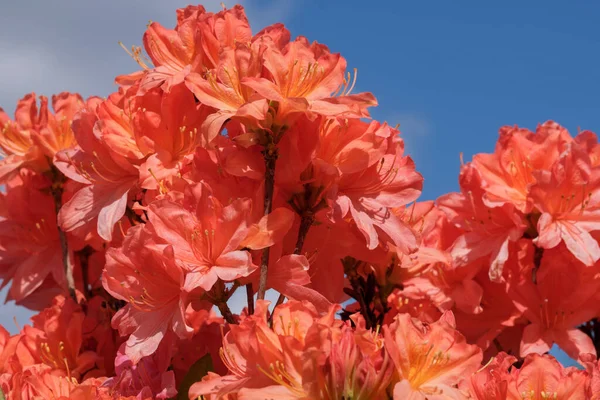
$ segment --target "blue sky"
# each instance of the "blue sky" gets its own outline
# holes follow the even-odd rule
[[[273,22],[283,21],[292,32],[326,44],[347,58],[349,68],[358,68],[357,91],[372,91],[381,104],[372,115],[393,125],[400,123],[408,154],[412,155],[425,178],[424,200],[458,189],[459,154],[463,152],[467,161],[475,152],[492,152],[500,126],[516,124],[533,129],[539,123],[552,118],[574,132],[579,128],[600,131],[600,32],[597,28],[600,3],[589,2],[539,1],[497,3],[474,1],[453,2],[377,1],[244,1],[255,32]],[[169,26],[174,24],[174,8],[188,4],[184,1],[113,0],[102,3],[23,1],[5,3],[0,19],[0,105],[10,111],[21,94],[34,90],[46,95],[64,90],[78,91],[85,95],[105,95],[114,90],[113,76],[136,70],[136,64],[116,45],[119,39],[128,45],[141,43],[141,36],[148,20],[158,21]],[[0,323],[12,327],[12,316],[16,314],[21,324],[25,322],[28,314],[7,305],[0,310]],[[210,10],[218,8],[218,1],[204,2]]]

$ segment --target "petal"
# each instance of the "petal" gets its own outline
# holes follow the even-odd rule
[[[533,323],[525,327],[521,341],[520,352],[521,357],[524,357],[530,354],[543,354],[549,351],[553,344],[541,325]]]
[[[572,358],[579,361],[581,355],[588,353],[591,354],[596,355],[596,350],[592,339],[586,334],[578,329],[571,329],[554,333],[556,344]]]
[[[279,207],[269,214],[262,217],[258,223],[251,226],[247,236],[240,246],[249,248],[253,250],[259,250],[271,246],[277,242],[282,240],[292,226],[296,215],[293,211],[283,207]]]

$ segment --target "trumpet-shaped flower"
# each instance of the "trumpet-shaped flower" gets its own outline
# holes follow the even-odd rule
[[[394,387],[394,399],[443,399],[466,398],[455,386],[461,380],[467,377],[478,369],[482,359],[481,349],[474,345],[469,345],[461,334],[455,329],[453,313],[445,313],[440,319],[432,324],[424,324],[412,318],[407,314],[398,315],[394,323],[384,328],[386,349],[394,363],[398,374],[399,380]]]

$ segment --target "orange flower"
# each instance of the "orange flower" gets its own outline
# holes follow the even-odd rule
[[[107,262],[103,277],[104,288],[115,298],[125,301],[129,304],[115,315],[112,322],[113,328],[118,328],[121,335],[130,335],[125,348],[125,353],[135,364],[143,357],[150,355],[156,350],[168,331],[172,331],[182,338],[189,336],[193,330],[186,324],[185,311],[187,304],[186,293],[182,290],[184,285],[184,272],[175,262],[172,246],[153,246],[143,231],[143,225],[130,228],[121,249],[111,248],[107,253]]]
[[[215,68],[218,63],[221,49],[234,46],[236,42],[247,43],[251,40],[251,31],[243,7],[238,4],[231,9],[225,9],[215,14],[209,13],[201,6],[191,6],[177,10],[178,17],[177,26],[173,30],[165,28],[156,22],[150,23],[143,39],[145,49],[150,59],[144,59],[141,48],[133,47],[131,52],[127,51],[145,71],[117,77],[116,81],[124,86],[133,81],[139,82],[138,94],[142,95],[153,88],[160,87],[167,92],[173,87],[181,83],[190,72],[204,73],[208,69]]]
[[[462,380],[478,369],[482,359],[482,351],[476,346],[467,344],[463,336],[456,330],[452,313],[445,313],[438,321],[432,324],[424,324],[412,318],[407,314],[398,315],[394,323],[388,327],[384,327],[385,339],[385,346],[397,369],[399,380],[394,389],[394,399],[399,400],[408,398],[438,400],[460,398],[466,398],[455,386]]]
[[[4,111],[0,107],[0,148],[4,154],[3,158],[0,162],[0,182],[4,182],[18,171],[22,167],[28,167],[38,172],[42,172],[49,169],[49,165],[40,148],[34,142],[33,137],[37,131],[47,120],[47,99],[41,96],[41,103],[38,115],[35,92],[27,95],[18,102],[15,114],[15,119],[13,122]]]
[[[461,387],[467,391],[474,400],[507,400],[509,384],[514,380],[514,375],[511,376],[508,371],[511,365],[517,361],[516,358],[505,353],[499,353],[496,357],[492,358],[488,363],[470,377],[462,382]]]
[[[543,354],[549,350],[555,342],[571,357],[577,359],[581,354],[590,353],[595,354],[595,349],[591,338],[576,327],[595,317],[597,313],[598,292],[600,287],[600,278],[596,269],[586,267],[578,261],[562,246],[551,250],[544,250],[535,285],[531,280],[533,254],[530,246],[528,261],[519,280],[512,285],[509,294],[517,307],[531,323],[524,330],[521,345],[521,357],[533,353]]]
[[[522,235],[526,227],[522,216],[513,205],[508,203],[498,207],[492,208],[487,207],[483,200],[484,191],[482,187],[481,174],[474,168],[473,164],[467,164],[462,168],[460,177],[461,193],[452,193],[441,196],[437,201],[441,210],[446,213],[451,223],[463,230],[463,234],[458,237],[450,250],[454,262],[457,267],[461,267],[487,256],[490,260],[489,277],[494,281],[501,280],[503,268],[509,256],[509,243],[518,240]]]
[[[133,117],[133,127],[137,148],[147,157],[140,166],[140,186],[144,189],[157,189],[172,177],[181,176],[181,172],[191,161],[196,148],[207,143],[203,143],[200,128],[205,119],[208,112],[207,107],[197,106],[192,93],[183,85],[176,85],[167,93],[157,90],[153,90],[138,98],[136,102],[139,106]]]
[[[483,197],[485,203],[491,207],[498,206],[508,203],[512,204],[520,211],[524,213],[531,212],[533,205],[530,196],[531,185],[536,182],[536,172],[542,170],[549,170],[565,147],[572,139],[566,130],[554,122],[550,121],[538,126],[535,134],[527,129],[506,126],[500,129],[500,135],[494,154],[481,153],[473,156],[473,165],[481,175],[485,190]]]
[[[566,400],[580,400],[589,399],[586,395],[586,372],[577,369],[573,367],[563,368],[557,360],[548,355],[532,355],[527,358],[519,371],[513,371],[513,378],[509,386],[509,392],[506,400],[543,400],[547,399]]]
[[[85,316],[81,309],[70,297],[66,298],[61,294],[54,299],[51,306],[32,318],[33,328],[25,330],[25,336],[22,340],[30,343],[29,347],[35,350],[34,354],[39,358],[39,363],[44,363],[54,369],[61,370],[70,377],[78,380],[95,367],[96,353],[89,351],[82,351],[82,324]]]
[[[8,182],[6,196],[7,214],[0,222],[0,264],[2,268],[1,275],[6,285],[12,278],[12,284],[7,298],[35,309],[44,309],[54,296],[61,292],[66,285],[60,243],[56,223],[55,205],[52,197],[47,193],[49,184],[44,178],[24,169],[20,175],[13,178]]]
[[[186,197],[184,201],[194,212],[167,198],[153,202],[148,208],[149,223],[146,227],[159,243],[171,244],[176,258],[187,271],[185,288],[189,291],[199,287],[208,292],[219,279],[228,282],[250,275],[256,268],[248,251],[239,250],[241,244],[248,234],[250,203],[249,199],[239,199],[224,207],[216,198],[211,195],[210,190],[203,182],[192,188],[193,195]]]
[[[536,184],[532,186],[531,191],[534,206],[538,209],[541,214],[537,223],[538,238],[536,240],[537,245],[546,249],[552,248],[564,241],[569,251],[585,264],[590,266],[600,259],[600,247],[595,239],[590,235],[591,231],[600,230],[600,225],[597,221],[600,211],[600,204],[598,200],[598,195],[600,187],[600,167],[592,167],[590,158],[586,151],[575,143],[571,143],[549,170],[538,173]]]
[[[80,235],[84,237],[91,232],[96,232],[103,239],[109,242],[112,238],[114,225],[124,216],[130,192],[136,185],[138,180],[138,170],[135,164],[120,154],[105,145],[102,138],[96,136],[97,129],[103,129],[107,126],[111,126],[104,120],[97,120],[110,100],[95,108],[88,108],[83,111],[74,119],[73,126],[78,145],[77,147],[57,153],[55,161],[56,167],[68,177],[83,185],[69,201],[64,204],[59,213],[59,222],[63,230],[68,232],[77,230]]]

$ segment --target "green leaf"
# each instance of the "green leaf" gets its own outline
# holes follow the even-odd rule
[[[202,357],[193,364],[180,385],[178,391],[177,400],[189,400],[188,394],[190,387],[195,383],[201,380],[209,371],[213,371],[213,364],[211,356],[208,352],[206,355]],[[1,397],[0,400],[4,400]]]
[[[4,393],[1,388],[0,390],[0,400],[6,400]]]

